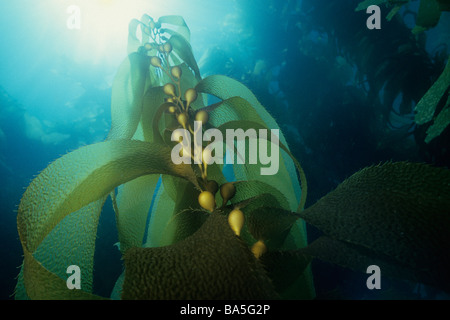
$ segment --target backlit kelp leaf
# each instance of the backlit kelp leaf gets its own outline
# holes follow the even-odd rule
[[[161,240],[161,245],[169,245],[177,242],[192,234],[197,229],[199,225],[198,215],[179,215],[177,219],[173,219],[176,215],[188,208],[191,210],[201,210],[198,201],[198,197],[200,193],[200,190],[196,188],[188,181],[180,179],[170,180],[173,181],[177,181],[176,185],[174,189],[176,196],[174,200],[175,205],[167,223],[164,227],[164,231]],[[170,185],[164,184],[165,189],[169,188]],[[167,180],[163,181],[167,183]]]
[[[366,168],[356,173],[342,183],[334,190],[300,214],[302,218],[322,231],[329,237],[369,250],[373,255],[387,257],[400,266],[407,266],[419,273],[429,273],[431,277],[440,277],[442,282],[450,283],[450,212],[450,170],[417,163],[399,162],[384,164]]]
[[[66,299],[75,300],[92,300],[103,299],[103,298],[87,292],[83,290],[68,290],[66,281],[44,268],[24,246],[23,278],[27,294],[30,299],[37,300],[62,300]]]
[[[132,19],[129,24],[128,31],[128,35],[127,50],[128,54],[130,54],[138,51],[138,49],[143,43],[143,39],[138,39],[137,35],[137,31],[138,27],[145,27],[145,25],[140,21],[136,19]]]
[[[111,128],[106,140],[117,139],[130,139],[134,134],[141,118],[142,106],[142,98],[144,94],[144,90],[148,72],[149,58],[138,53],[132,53],[124,61],[119,68],[119,70],[113,81],[111,103]]]
[[[428,143],[437,136],[450,124],[449,107],[450,103],[450,58],[443,72],[438,79],[426,93],[415,107],[416,112],[415,122],[420,125],[425,124],[433,120],[433,117],[436,117],[432,126],[428,128],[425,142]],[[444,107],[437,116],[435,115],[437,107],[442,100],[443,99],[447,99]]]
[[[418,33],[424,31],[437,25],[440,19],[441,13],[441,8],[438,0],[421,0],[419,7],[416,21],[416,25],[411,32]]]
[[[257,132],[258,139],[262,139],[259,133],[259,130],[265,130],[270,131],[267,127],[257,122],[246,120],[239,120],[237,121],[230,121],[220,125],[217,129],[221,131],[224,137],[227,129],[241,129],[245,131],[249,129],[253,129]],[[280,141],[278,143],[280,148],[290,157],[294,164],[297,169],[298,173],[301,183],[301,196],[299,204],[297,208],[297,212],[299,212],[303,209],[306,202],[307,192],[307,182],[305,174],[301,165],[291,153],[289,149]],[[266,139],[270,139],[268,134]],[[285,170],[281,170],[281,172],[286,172]],[[288,177],[280,177],[283,179]],[[293,179],[292,175],[290,178]]]
[[[55,283],[49,283],[41,290],[45,290],[53,286],[58,287],[61,280],[67,279],[67,267],[71,265],[76,265],[80,267],[81,277],[81,287],[82,291],[88,293],[92,292],[93,282],[93,272],[95,245],[98,221],[106,196],[93,202],[79,210],[65,217],[49,234],[39,246],[33,255],[29,255],[28,259],[34,259],[40,263],[32,262],[26,266],[33,266],[32,270],[22,267],[15,292],[15,299],[28,299],[30,294],[36,299],[43,299],[51,293],[41,291],[36,294],[37,288],[28,293],[24,285],[24,280],[28,283],[38,283],[42,281],[39,277],[41,273],[53,275],[49,278]],[[59,296],[58,299],[70,299],[72,296],[70,292],[66,292]]]
[[[416,106],[415,109],[417,113],[415,117],[416,123],[420,125],[427,123],[432,120],[436,109],[436,107],[450,86],[450,58],[443,72],[438,79],[426,93]]]
[[[444,107],[439,113],[435,119],[432,125],[426,131],[427,135],[424,142],[428,143],[433,139],[441,134],[450,124],[450,94],[449,96],[446,104]]]
[[[184,177],[196,184],[196,178],[189,166],[185,165],[174,165],[170,158],[170,148],[160,145],[137,141],[118,140],[103,142],[81,148],[63,156],[51,164],[33,180],[23,195],[18,212],[18,228],[20,237],[23,244],[29,251],[33,252],[45,237],[64,217],[88,204],[105,196],[114,188],[121,184],[147,174],[171,174]]]
[[[142,125],[144,136],[144,140],[148,142],[154,142],[154,127],[153,122],[156,114],[160,105],[164,103],[165,94],[162,87],[152,87],[147,90],[143,98],[142,113],[141,123]],[[160,137],[156,136],[156,141],[160,141]]]
[[[125,280],[123,286],[123,299],[269,299],[278,298],[270,280],[267,276],[262,264],[255,258],[244,242],[239,239],[230,228],[225,216],[217,214],[212,214],[195,234],[173,245],[156,248],[133,248],[127,251],[124,257],[125,263]]]
[[[199,82],[195,89],[199,92],[212,95],[222,100],[226,100],[235,97],[239,97],[247,101],[257,113],[267,128],[274,129],[280,129],[275,120],[259,102],[253,93],[243,84],[231,78],[220,75],[212,75]],[[283,162],[286,166],[289,176],[295,177],[295,169],[294,165],[287,155],[283,155]],[[292,185],[293,193],[299,196],[300,192],[300,187],[296,178],[290,181]],[[281,143],[288,147],[286,140],[281,130],[279,133],[280,134],[279,138]],[[239,119],[228,119],[231,120],[246,120],[260,122],[252,118],[243,118]],[[298,205],[295,202],[295,198],[292,198],[292,205]],[[290,185],[285,180],[284,185]]]
[[[161,183],[154,198],[150,218],[148,225],[147,238],[145,242],[144,247],[157,247],[162,246],[164,234],[165,229],[168,224],[173,216],[175,208],[175,202],[169,195],[166,191],[163,184]]]
[[[118,231],[121,252],[125,252],[128,248],[143,245],[145,230],[146,232],[146,223],[152,199],[159,177],[158,175],[146,175],[130,181],[119,187],[119,190],[117,202],[116,223]]]
[[[394,6],[386,17],[386,20],[390,21],[398,12],[401,8],[402,8],[403,4],[399,4]]]
[[[196,77],[199,82],[201,79],[200,71],[196,61],[194,57],[190,43],[181,35],[173,35],[169,40],[172,46],[174,51],[179,57],[183,61],[192,69]]]
[[[175,32],[181,36],[187,41],[190,42],[190,30],[182,16],[172,15],[168,15],[170,16],[163,16],[158,19],[158,21],[162,24],[169,24],[170,29],[164,28],[162,28],[161,33],[167,32],[171,35],[175,35],[174,31]]]

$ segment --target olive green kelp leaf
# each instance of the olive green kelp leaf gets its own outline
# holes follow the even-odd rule
[[[106,195],[116,186],[146,174],[163,173],[176,175],[187,178],[196,185],[196,178],[189,165],[174,165],[170,158],[170,148],[160,145],[137,141],[118,140],[98,143],[80,148],[56,160],[34,179],[25,192],[19,206],[18,215],[18,229],[22,242],[32,253],[45,237],[65,216]]]
[[[170,160],[170,147],[138,141],[114,140],[83,147],[60,158],[51,164],[40,174],[35,178],[25,192],[19,206],[17,219],[18,229],[24,252],[23,280],[29,298],[40,299],[50,296],[49,288],[53,286],[58,291],[62,270],[56,270],[58,274],[51,273],[46,267],[54,269],[49,253],[59,251],[60,246],[73,243],[75,247],[80,241],[74,238],[64,244],[59,243],[65,238],[66,231],[62,234],[55,230],[75,231],[70,233],[72,237],[88,237],[95,236],[99,213],[105,197],[116,186],[144,175],[165,173],[183,177],[197,184],[196,178],[188,165],[174,165]],[[59,228],[61,224],[76,213],[79,217],[74,224],[70,224],[71,228]],[[53,281],[40,289],[35,284],[41,282],[40,275]],[[76,248],[65,248],[72,254],[70,258],[76,259]],[[62,295],[58,298],[77,298],[67,290],[67,295]],[[92,211],[79,211],[97,203]],[[89,212],[93,213],[94,221],[86,219]],[[85,214],[84,219],[80,216],[81,212]],[[82,266],[90,264],[82,261]],[[88,222],[88,227],[82,224]],[[95,225],[94,229],[89,227]]]
[[[270,280],[267,276],[262,264],[255,258],[244,242],[237,237],[228,225],[226,216],[213,213],[195,234],[173,245],[156,248],[133,248],[127,251],[124,257],[125,263],[125,278],[122,299],[273,299],[278,297]]]
[[[260,123],[252,121],[246,120],[239,120],[235,121],[229,121],[219,126],[217,129],[222,132],[222,136],[226,136],[226,129],[241,129],[245,131],[252,129],[256,131],[256,135],[258,139],[262,139],[259,130],[270,130],[265,126]],[[297,208],[297,212],[303,211],[306,200],[307,194],[307,182],[305,174],[301,165],[297,160],[291,153],[289,149],[281,142],[277,140],[278,147],[282,149],[290,158],[294,164],[297,170],[301,184],[301,196],[299,204]],[[286,172],[285,168],[284,163],[280,163],[281,169],[280,175],[282,180],[293,179],[293,176],[285,176]],[[247,170],[260,170],[260,165],[247,165]],[[269,146],[273,147],[277,147],[273,143],[269,143]],[[283,208],[288,209],[284,205]],[[269,136],[265,138],[270,139]]]
[[[172,46],[174,51],[182,61],[184,61],[193,71],[195,75],[196,79],[200,81],[201,79],[200,71],[196,61],[190,44],[183,36],[177,34],[173,34],[168,41]]]
[[[360,261],[365,257],[372,257],[375,265],[381,259],[389,269],[397,268],[396,272],[391,271],[391,274],[407,276],[413,272],[415,280],[449,290],[450,284],[450,170],[442,168],[438,168],[423,164],[402,162],[378,165],[366,168],[356,173],[342,183],[334,190],[300,214],[302,218],[322,231],[328,237],[341,242],[329,242],[326,238],[316,245],[318,252],[309,247],[308,253],[338,263],[337,258],[348,263]],[[365,254],[359,258],[352,255],[357,251]],[[339,244],[334,248],[327,248],[334,243]],[[359,265],[350,266],[355,268]]]
[[[252,92],[243,84],[231,78],[220,75],[214,75],[206,78],[199,82],[195,88],[199,92],[215,96],[222,100],[225,100],[236,97],[247,101],[246,107],[250,107],[255,110],[259,118],[243,118],[237,119],[229,118],[228,121],[245,119],[246,120],[258,122],[262,121],[262,124],[271,129],[281,129],[273,118],[259,102]],[[290,178],[279,187],[287,189],[286,195],[290,202],[291,208],[293,211],[297,207],[300,194],[301,194],[300,186],[297,179]],[[286,155],[282,155],[283,161],[280,161],[280,167],[285,166],[289,177],[296,177],[296,172],[295,167],[291,159]],[[285,138],[283,134],[280,130],[279,135],[280,142],[287,147],[287,145]],[[248,177],[248,179],[258,179],[262,177],[260,174],[259,177]],[[213,116],[210,121],[214,121]],[[240,103],[235,104],[239,107]],[[226,121],[221,120],[223,124]]]
[[[426,93],[415,107],[417,113],[415,117],[415,122],[420,125],[425,124],[433,120],[433,117],[435,117],[433,124],[428,128],[425,142],[429,143],[433,139],[441,134],[450,123],[450,68],[450,57],[443,72],[439,78]],[[441,101],[445,103],[443,108],[438,115],[435,115],[437,106]]]
[[[115,139],[131,139],[135,132],[141,118],[142,104],[146,79],[148,73],[149,59],[145,56],[138,53],[132,53],[121,65],[117,74],[114,79],[112,88],[111,105],[111,117],[112,119],[111,128],[107,138],[108,140]]]

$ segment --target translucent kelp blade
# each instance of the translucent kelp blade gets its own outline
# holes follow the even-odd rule
[[[118,232],[118,236],[120,244],[120,249],[122,253],[131,246],[141,246],[143,243],[143,239],[146,228],[146,223],[148,216],[153,194],[159,177],[158,175],[147,175],[130,181],[118,187],[117,198],[114,191],[111,195],[113,206],[116,216],[116,225]],[[132,139],[143,141],[145,140],[141,122]]]
[[[58,224],[55,227],[41,243],[33,255],[42,266],[62,279],[67,279],[68,275],[66,272],[68,266],[73,265],[79,266],[81,271],[81,289],[87,292],[92,292],[93,284],[93,273],[95,244],[99,217],[106,197],[103,197],[72,213],[67,216]]]
[[[239,177],[243,174],[243,180],[257,180],[265,182],[272,185],[283,193],[289,201],[290,210],[295,211],[298,206],[299,191],[296,195],[293,186],[296,182],[298,186],[298,181],[295,169],[292,175],[287,169],[285,158],[292,162],[289,156],[280,152],[277,159],[271,157],[270,160],[275,163],[263,164],[260,161],[260,147],[262,143],[266,144],[268,152],[271,156],[274,150],[279,151],[280,142],[278,145],[273,141],[269,141],[265,139],[256,138],[246,139],[245,154],[238,154],[238,157],[246,158],[243,165],[236,163],[238,159],[232,160],[234,163],[233,168],[237,177]],[[254,130],[258,133],[260,127],[267,128],[263,124],[257,123],[253,126],[254,121],[230,121],[218,127],[225,139],[226,134],[226,130],[231,129],[236,130],[240,129],[245,131]],[[238,111],[238,114],[245,114],[245,110],[253,110],[245,107],[249,103],[241,103],[246,101],[238,97],[234,97],[224,101],[231,104],[231,109]],[[258,150],[256,155],[257,159],[257,163],[253,164],[249,163],[250,152],[249,149],[251,144],[257,146]],[[278,162],[278,171],[273,175],[262,175],[262,170],[266,170],[270,166],[276,169],[276,161]],[[215,110],[228,110],[224,107],[219,107]],[[243,119],[256,119],[244,116]],[[267,133],[269,139],[271,132]],[[244,169],[243,173],[238,170]],[[214,118],[213,111],[211,118]],[[212,124],[215,121],[211,120]]]
[[[182,215],[179,219],[173,219],[177,214],[188,208],[193,210],[200,209],[198,201],[198,197],[200,193],[200,190],[196,188],[189,182],[175,177],[175,179],[163,179],[164,186],[164,190],[168,190],[171,187],[176,194],[173,210],[167,220],[167,224],[164,226],[160,244],[164,246],[172,244],[184,239],[187,236],[197,229],[199,221],[197,216]],[[176,185],[172,184],[176,181]]]
[[[303,209],[306,202],[307,190],[307,182],[305,174],[301,165],[295,158],[290,151],[280,140],[278,143],[280,148],[290,157],[298,171],[299,178],[301,182],[301,195],[299,204],[297,208],[297,212],[299,212]],[[227,129],[241,129],[245,131],[249,129],[253,129],[257,132],[258,139],[262,139],[259,133],[259,130],[267,130],[267,132],[271,132],[266,126],[261,124],[257,122],[245,120],[239,120],[237,121],[230,121],[223,124],[217,128],[222,132],[223,136]],[[280,164],[282,168],[281,172],[285,172],[283,167],[284,163]],[[293,176],[290,176],[290,180],[294,178]],[[268,135],[267,135],[266,139],[270,139]],[[253,169],[260,169],[255,167]]]
[[[441,13],[441,9],[440,4],[438,0],[421,0],[419,7],[416,21],[416,25],[411,32],[418,33],[424,31],[437,25],[440,19]]]
[[[196,178],[189,165],[174,165],[170,157],[170,148],[160,145],[137,141],[118,140],[103,142],[83,147],[58,159],[41,172],[31,183],[23,195],[18,212],[18,230],[22,243],[30,252],[34,252],[44,238],[64,217],[88,204],[105,196],[113,189],[121,184],[147,174],[164,173],[184,177],[196,184]]]
[[[197,80],[201,81],[200,71],[194,56],[192,50],[190,43],[183,37],[179,35],[173,35],[169,40],[172,46],[174,51],[179,57],[183,61],[193,70]]]
[[[62,300],[66,299],[75,300],[90,300],[103,299],[103,298],[84,291],[85,290],[68,290],[66,281],[62,279],[42,266],[33,256],[31,252],[29,252],[25,246],[23,246],[24,256],[23,273],[24,285],[29,298],[35,300]]]
[[[450,93],[446,104],[442,110],[439,113],[435,119],[432,125],[426,131],[427,135],[424,142],[428,143],[433,139],[439,136],[450,124]]]
[[[277,123],[267,111],[259,102],[252,92],[243,84],[231,78],[221,75],[212,75],[200,81],[196,88],[197,91],[215,96],[222,100],[225,100],[234,97],[239,97],[249,102],[264,122],[267,127],[273,129],[280,129]],[[282,133],[280,133],[280,140],[286,145],[287,145]],[[253,119],[245,119],[249,121]]]
[[[142,44],[142,39],[138,39],[137,34],[137,30],[142,24],[142,22],[136,19],[134,19],[130,21],[128,31],[128,41],[127,50],[128,54],[131,54],[138,51],[138,49]]]
[[[319,229],[327,236],[360,247],[374,255],[387,257],[400,267],[406,266],[418,272],[427,272],[432,276],[444,283],[450,283],[450,170],[417,163],[399,162],[369,167],[357,172],[312,206],[300,213],[301,217]]]
[[[141,122],[143,130],[144,136],[145,141],[151,142],[155,141],[154,136],[153,121],[160,105],[164,103],[165,94],[162,87],[154,87],[147,90],[143,99],[142,114]],[[158,140],[161,137],[157,137]]]
[[[190,42],[190,30],[182,16],[173,15],[169,15],[167,16],[163,16],[158,19],[158,21],[162,24],[168,24],[169,29],[165,28],[165,26],[162,27],[164,27],[161,31],[161,33],[166,32],[170,33],[168,34],[173,34],[173,32],[175,32],[182,36],[186,41]]]
[[[54,275],[50,278],[56,283],[47,283],[46,290],[53,286],[57,287],[59,282],[68,278],[67,267],[71,265],[76,265],[80,267],[81,277],[81,290],[85,292],[92,292],[93,278],[93,270],[95,245],[98,221],[103,205],[105,198],[104,197],[65,217],[50,233],[39,246],[35,253],[30,258],[36,259],[41,267]],[[28,299],[27,289],[24,285],[23,271],[24,265],[22,265],[22,269],[18,279],[15,295],[15,299]],[[27,277],[26,282],[31,283],[42,281],[36,277],[43,271],[30,270],[26,270],[25,274]],[[44,299],[50,293],[44,292],[37,293],[36,290],[31,293],[35,299]],[[71,298],[70,291],[65,293],[57,299]],[[30,264],[36,267],[35,263]]]
[[[162,240],[164,236],[164,232],[165,228],[174,214],[175,207],[175,203],[169,195],[165,190],[162,183],[158,190],[152,207],[150,219],[148,226],[147,237],[144,247],[160,247],[162,244]]]
[[[120,249],[123,254],[129,247],[139,247],[143,245],[144,235],[146,231],[146,223],[154,191],[160,175],[146,175],[128,182],[119,188],[117,203],[117,213],[116,215],[117,227],[119,234]]]
[[[184,100],[184,95],[187,89],[195,87],[199,81],[194,72],[186,63],[181,63],[183,64],[177,65],[181,68],[182,72],[182,76],[180,81],[181,91],[181,95]],[[201,104],[198,103],[202,101],[201,100],[199,96],[198,98],[193,104],[193,106],[199,107]]]
[[[111,128],[107,138],[108,140],[117,139],[131,139],[135,132],[141,118],[142,106],[142,98],[144,94],[145,85],[148,72],[149,61],[148,57],[142,55],[137,53],[132,53],[121,65],[113,83],[112,89],[111,106]]]
[[[237,81],[228,77],[220,75],[214,75],[206,78],[199,82],[196,88],[197,91],[203,93],[210,94],[217,97],[222,100],[225,100],[234,97],[240,97],[249,102],[250,104],[260,117],[267,128],[274,129],[280,129],[277,123],[267,111],[259,102],[252,92],[244,85]],[[289,175],[295,178],[295,167],[294,165],[287,155],[283,155],[283,161],[286,166]],[[300,194],[300,186],[298,181],[295,179],[290,181],[293,189],[293,194]],[[279,138],[281,143],[288,147],[286,140],[281,130]],[[248,120],[255,121],[254,119],[242,118]],[[296,202],[294,198],[292,203]],[[229,119],[232,120],[239,120],[237,119]],[[286,181],[285,184],[289,184]]]
[[[444,95],[448,90],[450,86],[450,58],[443,72],[438,79],[426,93],[415,107],[417,113],[415,117],[416,123],[420,125],[430,122],[433,118],[437,106]]]

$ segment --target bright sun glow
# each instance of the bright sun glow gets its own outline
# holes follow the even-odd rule
[[[129,22],[134,18],[139,19],[143,12],[147,12],[150,9],[148,3],[151,3],[152,11],[157,11],[155,4],[160,1],[139,1],[135,0],[131,1],[111,0],[79,0],[73,2],[80,7],[81,29],[71,32],[76,33],[77,39],[75,57],[79,60],[88,59],[95,63],[99,63],[101,59],[111,59],[116,60],[118,56],[124,56],[126,53],[126,45]]]
[[[68,30],[70,38],[74,40],[72,47],[75,60],[81,61],[88,60],[94,63],[101,63],[103,59],[107,62],[115,61],[126,54],[126,48],[129,22],[133,19],[140,19],[144,13],[150,13],[153,17],[157,18],[162,15],[174,13],[171,9],[180,9],[178,4],[177,8],[172,5],[177,1],[158,0],[73,0],[70,4],[78,7],[80,11],[80,29],[76,30]],[[71,15],[67,13],[67,19]]]

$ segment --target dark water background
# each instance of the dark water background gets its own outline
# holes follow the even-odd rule
[[[401,11],[402,18],[387,22],[384,18],[388,11],[382,7],[382,29],[369,31],[366,27],[367,13],[354,11],[359,1],[345,0],[272,0],[113,1],[0,0],[0,299],[10,299],[22,259],[16,224],[16,212],[22,193],[33,177],[56,158],[83,145],[102,141],[109,130],[111,83],[119,64],[126,56],[127,27],[129,20],[147,13],[155,18],[167,14],[182,14],[190,28],[193,50],[203,75],[224,74],[241,81],[248,86],[279,123],[287,138],[290,148],[302,164],[308,179],[307,207],[332,190],[347,177],[364,167],[390,160],[406,160],[426,162],[449,167],[449,129],[427,146],[423,141],[425,129],[416,127],[412,120],[413,107],[442,71],[450,42],[450,15],[444,12],[438,26],[417,38],[411,35],[417,1],[411,3],[411,12]],[[449,298],[439,291],[414,284],[386,279],[380,292],[370,292],[365,285],[367,276],[316,261],[313,266],[318,297],[325,299],[430,299]],[[115,281],[121,272],[120,254],[113,244],[117,242],[114,214],[108,201],[100,220],[96,256],[94,293],[109,296]],[[71,3],[81,7],[82,25],[80,31],[66,28],[67,8]],[[360,42],[365,36],[373,45],[373,52],[365,52]],[[387,97],[386,86],[398,84],[397,95]],[[376,75],[383,61],[390,64],[385,73]],[[320,233],[309,227],[309,239],[315,239]]]

